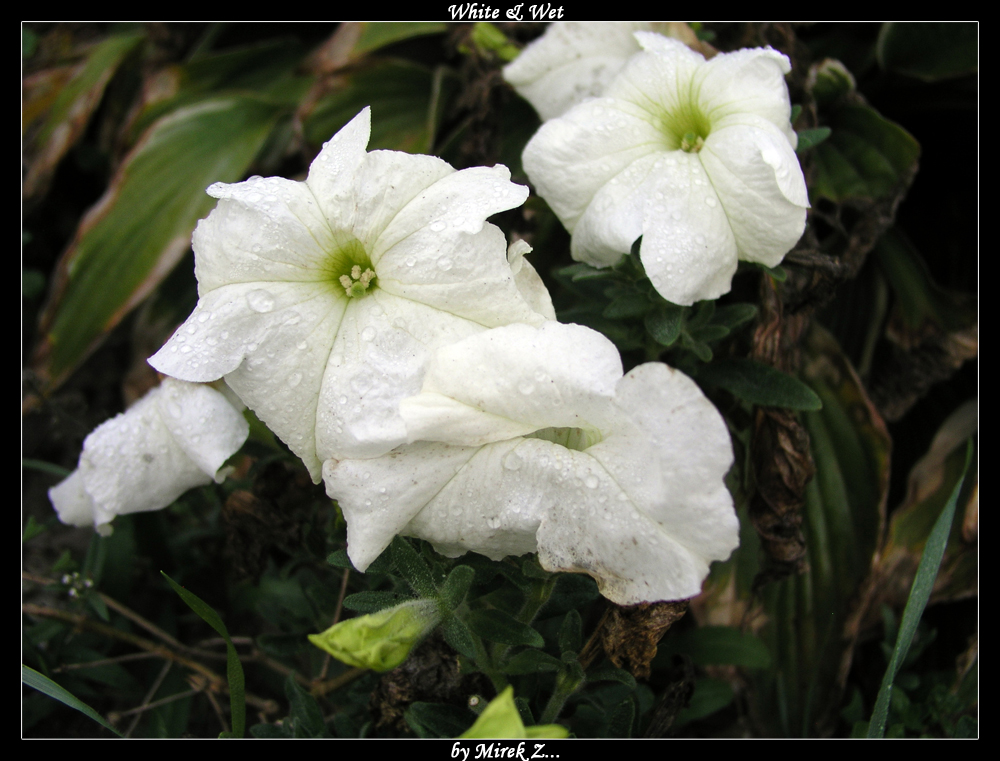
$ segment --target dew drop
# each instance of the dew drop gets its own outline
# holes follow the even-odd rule
[[[275,299],[270,293],[262,289],[256,289],[247,293],[246,298],[248,304],[253,311],[260,313],[267,313],[273,310],[275,305]]]
[[[709,196],[705,198],[705,202],[708,206],[714,208],[717,204],[717,200],[713,197]]]
[[[534,391],[535,385],[530,381],[526,379],[518,382],[518,388],[521,393],[526,395],[530,394]]]
[[[438,268],[444,271],[447,271],[451,269],[453,265],[453,263],[451,259],[447,257],[443,257],[437,260],[437,264]]]
[[[429,225],[429,229],[434,232],[439,232],[445,229],[446,225],[442,220],[436,220]]]
[[[294,372],[288,379],[288,385],[293,388],[297,386],[301,383],[302,379],[302,374],[298,372]]]
[[[366,341],[370,341],[374,339],[376,335],[376,331],[374,327],[368,326],[361,331],[361,338]]]

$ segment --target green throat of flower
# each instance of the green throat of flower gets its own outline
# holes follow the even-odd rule
[[[325,270],[336,292],[345,294],[349,298],[359,298],[374,290],[377,282],[377,276],[370,259],[362,243],[348,233],[339,233],[329,255],[328,264]]]
[[[524,438],[535,438],[549,441],[575,451],[583,451],[600,442],[603,438],[597,430],[568,427],[551,427],[538,430],[528,435]]]
[[[657,126],[665,138],[667,150],[681,150],[691,153],[697,153],[702,149],[705,141],[711,132],[711,123],[695,104],[691,103],[670,110],[660,115],[657,121]]]

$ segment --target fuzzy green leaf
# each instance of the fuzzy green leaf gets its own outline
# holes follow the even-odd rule
[[[819,410],[822,406],[821,400],[807,385],[795,378],[772,367],[746,359],[731,358],[719,360],[698,370],[698,379],[708,384],[725,389],[739,398],[756,405],[797,410]]]

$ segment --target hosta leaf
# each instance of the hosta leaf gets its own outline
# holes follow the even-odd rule
[[[810,438],[816,472],[806,489],[803,532],[807,541],[805,571],[764,588],[765,607],[768,623],[760,634],[769,647],[774,666],[755,677],[769,711],[779,724],[771,730],[785,736],[813,735],[824,730],[825,722],[835,721],[839,703],[838,676],[850,645],[842,636],[860,583],[866,578],[884,520],[889,478],[890,439],[884,423],[865,393],[864,388],[833,338],[815,326],[806,339],[804,377],[823,402],[823,410],[805,413],[803,419]]]
[[[122,62],[144,40],[145,34],[112,35],[93,46],[82,63],[74,67],[44,70],[29,77],[24,83],[25,101],[22,116],[24,129],[29,132],[25,147],[28,157],[28,168],[23,187],[24,198],[30,198],[43,191],[60,160],[84,132],[92,114],[100,103],[107,84]],[[37,128],[29,130],[31,123],[37,121]]]
[[[209,100],[173,112],[152,126],[118,171],[103,198],[86,214],[59,265],[51,298],[41,321],[41,342],[36,349],[32,365],[51,389],[61,383],[119,321],[160,283],[189,248],[191,233],[198,219],[208,213],[216,201],[203,192],[212,182],[233,182],[241,179],[274,125],[281,111],[276,107],[246,96]]]
[[[449,30],[449,25],[442,22],[362,22],[359,36],[352,50],[352,57],[361,57],[384,46],[415,37],[445,32]]]
[[[391,60],[374,62],[346,76],[344,84],[319,100],[303,125],[306,140],[315,145],[321,145],[368,105],[372,110],[372,128],[368,150],[383,149],[400,150],[415,153],[427,153],[431,151],[442,109],[454,85],[452,77],[410,62]]]

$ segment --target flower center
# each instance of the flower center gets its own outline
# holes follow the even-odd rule
[[[336,292],[343,293],[349,298],[359,298],[373,291],[377,281],[377,276],[370,259],[362,243],[348,233],[336,232],[334,236],[334,242],[328,255],[327,265],[324,269]]]
[[[711,124],[708,118],[703,114],[692,96],[691,101],[663,110],[656,121],[656,126],[664,136],[667,150],[681,150],[692,153],[700,151],[711,131]]]
[[[524,437],[527,438],[535,438],[549,441],[575,451],[584,451],[588,448],[600,442],[603,438],[597,430],[568,427],[551,427],[538,430]]]

